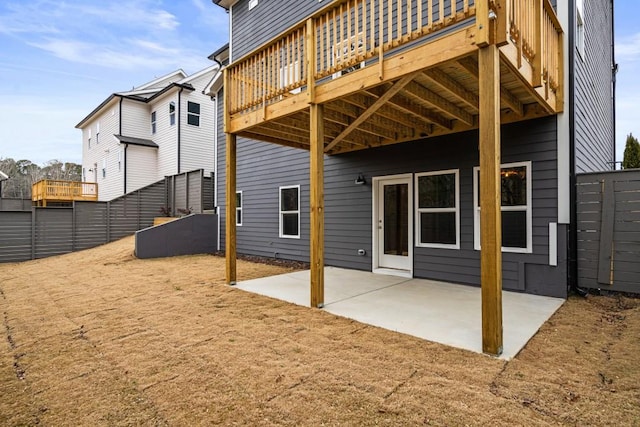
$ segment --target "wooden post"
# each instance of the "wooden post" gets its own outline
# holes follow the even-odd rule
[[[481,209],[480,222],[481,258],[482,317],[483,352],[494,355],[501,355],[503,348],[502,306],[502,267],[501,244],[501,209],[500,146],[500,84],[499,51],[497,45],[490,45],[479,50],[480,111],[479,116],[480,189],[480,205]]]
[[[535,88],[542,86],[542,60],[543,50],[547,47],[543,45],[542,34],[543,4],[543,0],[535,0],[533,7],[534,10],[533,14],[534,36],[533,44],[534,54],[532,66],[532,86]]]
[[[228,285],[236,285],[236,135],[227,133],[226,136],[226,243],[226,281]]]
[[[309,103],[315,103],[315,87],[316,85],[315,78],[317,67],[316,33],[315,28],[315,22],[313,18],[308,18],[306,27],[305,56],[307,79],[307,94]]]
[[[491,33],[490,32],[489,5],[489,0],[479,0],[475,2],[476,10],[476,42],[477,46],[482,47],[487,46],[490,42]]]
[[[311,222],[310,251],[311,270],[310,275],[310,303],[311,307],[323,308],[324,304],[324,207],[323,174],[324,139],[323,106],[316,104],[310,104],[310,218]]]

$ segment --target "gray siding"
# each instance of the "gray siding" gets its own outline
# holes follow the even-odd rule
[[[461,191],[461,250],[414,247],[414,276],[477,285],[479,281],[479,252],[473,249],[473,167],[478,165],[477,132],[467,132],[449,136],[361,151],[325,158],[325,259],[327,265],[366,270],[372,269],[372,196],[371,177],[452,169],[460,169]],[[237,189],[243,191],[243,225],[238,228],[238,253],[309,261],[309,193],[308,152],[238,138]],[[532,160],[533,254],[503,253],[504,288],[557,296],[566,296],[566,270],[564,260],[560,260],[559,267],[548,267],[548,225],[557,220],[556,119],[552,117],[502,127],[502,163]],[[278,186],[299,185],[301,189],[301,239],[278,238]],[[222,246],[224,244],[224,176],[220,176],[219,184]],[[353,183],[360,172],[366,176],[370,185],[358,186]],[[220,140],[218,158],[224,160],[225,144]],[[357,249],[366,249],[367,256],[358,256]],[[224,171],[224,161],[218,164],[218,171]],[[565,234],[558,233],[561,244]],[[559,249],[560,259],[565,254]],[[545,276],[545,281],[535,280]]]
[[[585,55],[582,59],[576,49],[575,70],[575,150],[576,172],[584,172],[612,170],[615,153],[612,87],[612,57],[611,52],[613,37],[611,30],[612,24],[612,14],[610,0],[584,0],[585,39]]]

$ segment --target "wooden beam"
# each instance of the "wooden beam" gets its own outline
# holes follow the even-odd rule
[[[309,149],[309,145],[291,141],[287,139],[284,139],[262,134],[249,131],[244,131],[238,135],[249,139],[266,142],[285,146],[295,148],[305,149],[305,150]]]
[[[480,103],[479,130],[480,176],[480,204],[481,210],[480,221],[481,261],[482,326],[483,352],[493,355],[501,355],[503,348],[502,299],[501,207],[500,145],[500,68],[498,48],[493,44],[479,50]]]
[[[515,113],[520,116],[524,115],[524,110],[523,105],[518,99],[518,98],[505,88],[501,86],[500,89],[500,100]],[[478,65],[471,57],[467,57],[459,60],[458,63],[469,72],[477,78],[479,79],[479,86],[482,86],[483,83],[480,79]]]
[[[394,83],[392,87],[383,95],[381,96],[366,110],[356,119],[339,135],[328,145],[326,146],[325,151],[328,151],[343,140],[348,135],[361,124],[363,123],[381,107],[391,98],[412,81],[416,74],[417,73],[412,73],[403,77],[398,81]]]
[[[227,133],[226,136],[226,227],[226,238],[225,242],[226,248],[225,254],[226,262],[226,284],[231,285],[236,285],[236,189],[236,135]]]
[[[405,93],[418,102],[432,106],[441,111],[455,118],[460,120],[469,125],[473,125],[474,122],[473,115],[464,110],[427,88],[415,82],[412,82],[405,87]]]
[[[324,180],[324,130],[323,105],[310,104],[310,139],[311,143],[310,154],[310,226],[311,230],[310,243],[310,278],[310,307],[324,307],[324,192],[323,188]]]
[[[424,72],[425,77],[449,92],[474,110],[476,112],[478,111],[479,101],[479,97],[473,93],[469,91],[462,85],[440,69],[434,68]]]

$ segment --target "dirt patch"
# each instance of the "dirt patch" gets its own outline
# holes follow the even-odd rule
[[[296,306],[225,286],[223,257],[195,256],[141,261],[132,256],[133,240],[128,238],[109,245],[59,257],[0,266],[0,425],[187,425],[208,424],[241,425],[632,425],[640,423],[640,375],[637,367],[640,348],[640,304],[633,298],[593,296],[569,299],[514,360],[509,363],[336,317],[324,311]],[[258,264],[242,260],[238,262],[238,280],[283,273],[298,267]]]

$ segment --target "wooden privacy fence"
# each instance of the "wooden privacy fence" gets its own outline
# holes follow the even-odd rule
[[[580,287],[639,293],[640,289],[640,170],[625,170],[610,172],[583,174],[577,176],[577,215],[578,283]]]
[[[136,231],[151,226],[155,217],[162,216],[161,209],[169,207],[175,210],[187,205],[195,213],[213,209],[213,177],[205,177],[203,171],[199,170],[167,178],[108,202],[98,202],[76,201],[69,207],[34,207],[26,211],[21,209],[0,211],[0,262],[15,262],[42,258],[90,248],[119,239],[132,234]]]

